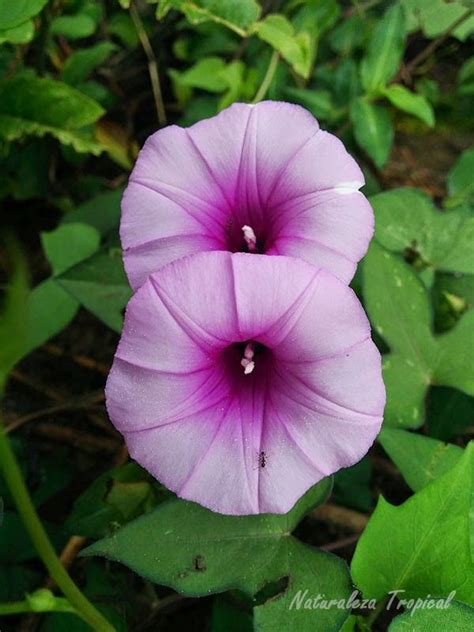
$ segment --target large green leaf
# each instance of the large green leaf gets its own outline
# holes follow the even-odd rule
[[[254,623],[256,632],[279,632],[283,630],[297,630],[303,632],[315,632],[315,630],[339,630],[350,613],[344,606],[335,606],[311,610],[306,605],[319,595],[328,603],[331,599],[341,602],[351,593],[350,581],[344,560],[303,544],[294,538],[289,537],[285,549],[286,561],[282,569],[288,580],[288,585],[285,591],[262,605],[254,608]]]
[[[393,620],[388,628],[389,632],[425,632],[433,630],[456,632],[471,632],[474,628],[474,609],[457,601],[447,603],[443,603],[434,609],[421,608],[414,611],[410,611],[398,616]]]
[[[405,188],[401,188],[383,192],[371,197],[371,203],[375,211],[376,229],[375,234],[377,241],[390,251],[401,253],[408,249],[419,254],[425,263],[432,265],[438,270],[454,272],[474,273],[474,214],[468,206],[462,206],[450,211],[441,212],[434,207],[429,197],[420,190]]]
[[[403,598],[422,598],[431,595],[446,597],[455,589],[457,598],[470,604],[474,603],[474,565],[471,558],[469,515],[474,477],[474,443],[471,442],[453,468],[422,489],[400,506],[395,507],[380,497],[378,505],[358,543],[351,565],[353,579],[366,598],[381,599],[392,590],[404,590]]]
[[[435,121],[433,108],[427,99],[423,96],[410,91],[402,85],[394,84],[383,89],[382,94],[397,108],[412,115],[417,117],[424,122],[430,127],[433,127]]]
[[[28,329],[22,350],[22,357],[41,345],[64,329],[75,316],[79,308],[79,302],[64,290],[57,281],[56,276],[62,273],[82,260],[91,256],[99,248],[100,236],[96,229],[85,224],[73,223],[57,227],[54,231],[41,233],[41,238],[44,250],[53,271],[53,276],[37,285],[29,294],[27,301]]]
[[[394,3],[386,12],[381,20],[376,24],[368,46],[367,52],[362,60],[360,69],[362,85],[369,94],[373,94],[386,85],[397,71],[403,54],[405,41],[405,31],[404,14],[400,3]]]
[[[462,456],[463,451],[460,447],[442,442],[425,436],[412,433],[402,429],[383,428],[378,438],[384,449],[398,468],[413,491],[418,491],[453,467]]]
[[[269,44],[282,55],[282,56],[294,69],[299,74],[305,78],[308,78],[311,68],[311,39],[309,33],[305,32],[296,33],[294,27],[283,15],[277,14],[272,14],[266,16],[263,20],[258,22],[253,25],[252,31],[256,33],[258,37]]]
[[[331,479],[325,479],[304,496],[288,514],[280,515],[265,514],[237,517],[214,513],[194,503],[177,500],[168,501],[160,505],[154,510],[123,527],[110,537],[95,543],[85,551],[85,555],[100,555],[123,563],[142,576],[154,582],[169,586],[186,595],[203,595],[235,588],[252,596],[269,582],[289,575],[289,561],[288,556],[294,545],[291,532],[308,510],[324,501],[331,487]]]
[[[352,103],[350,109],[350,117],[353,127],[353,132],[358,145],[365,150],[378,168],[383,167],[389,157],[393,141],[393,127],[389,112],[384,106],[371,103],[364,98],[357,98]]]
[[[423,421],[423,402],[429,385],[434,384],[454,387],[468,394],[474,394],[474,370],[469,351],[474,335],[474,311],[467,312],[452,330],[440,336],[434,336],[431,327],[432,314],[427,291],[411,267],[398,257],[384,249],[374,241],[364,261],[364,293],[367,309],[372,323],[376,330],[390,346],[391,353],[384,357],[383,369],[387,393],[387,404],[384,417],[386,425],[410,427],[418,427]]]
[[[87,152],[100,153],[101,147],[90,134],[80,129],[93,123],[103,115],[104,111],[98,103],[66,84],[48,79],[19,76],[0,83],[0,137],[7,141],[17,140],[29,135],[40,136],[51,134],[64,144],[71,145],[79,152]]]
[[[131,295],[131,291],[124,272],[121,253],[120,249],[115,247],[106,247],[84,260],[57,277],[58,284],[74,298],[111,328],[120,333],[122,328],[123,318],[122,312]]]
[[[0,0],[0,30],[5,30],[14,28],[27,21],[41,11],[41,10],[47,2],[47,0],[16,0],[13,2],[10,0]]]

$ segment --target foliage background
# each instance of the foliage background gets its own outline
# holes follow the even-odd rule
[[[474,92],[474,12],[471,0],[338,1],[334,0],[135,0],[0,0],[0,171],[2,298],[0,321],[0,382],[5,385],[3,404],[5,428],[46,531],[78,585],[117,630],[311,630],[474,630],[474,518],[473,501],[474,333],[474,165],[472,99]],[[367,309],[383,359],[388,398],[383,430],[377,443],[360,463],[317,486],[285,517],[227,518],[176,499],[128,458],[104,411],[103,387],[122,324],[122,311],[131,293],[122,268],[118,231],[120,197],[140,146],[150,133],[172,121],[188,126],[237,101],[258,101],[264,98],[290,101],[307,107],[327,129],[338,135],[364,168],[366,187],[376,214],[376,236],[352,284]],[[52,585],[30,540],[5,476],[0,482],[3,509],[0,530],[0,613],[2,630],[80,631],[91,629]],[[353,586],[378,603],[376,611],[287,610],[298,589],[336,599],[348,597]],[[394,603],[388,612],[384,607],[389,590],[404,590],[403,598],[457,595],[448,610],[418,610],[412,618]],[[82,558],[78,551],[95,541]]]

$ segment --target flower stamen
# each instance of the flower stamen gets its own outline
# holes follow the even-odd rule
[[[247,245],[249,252],[257,252],[257,239],[254,230],[249,225],[243,225],[242,228],[244,239]]]
[[[255,353],[255,346],[253,342],[248,342],[244,350],[244,355],[241,361],[241,365],[244,369],[244,374],[247,375],[253,372],[255,365],[255,361],[253,360]]]

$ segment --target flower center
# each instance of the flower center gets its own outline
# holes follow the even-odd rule
[[[253,342],[249,342],[245,347],[243,357],[240,363],[244,370],[245,375],[251,374],[255,367],[254,354],[255,356],[255,346]]]
[[[248,252],[257,252],[257,239],[253,228],[245,224],[242,228],[243,236],[248,248]]]
[[[233,343],[224,350],[221,357],[225,371],[228,377],[235,386],[245,390],[249,387],[252,388],[265,382],[269,371],[273,361],[271,350],[260,343],[251,339],[245,341]]]
[[[268,232],[266,226],[261,224],[256,218],[254,222],[249,221],[249,218],[240,218],[237,216],[232,216],[225,226],[225,236],[226,244],[225,248],[233,252],[243,252],[257,254],[264,254],[268,247]]]

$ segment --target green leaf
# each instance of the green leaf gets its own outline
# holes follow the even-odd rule
[[[73,40],[85,38],[93,35],[96,29],[96,23],[91,17],[86,14],[78,14],[76,15],[63,15],[56,18],[52,21],[51,28],[51,33],[54,35],[60,35]]]
[[[87,224],[97,229],[103,238],[118,228],[120,220],[120,203],[123,193],[123,188],[119,188],[113,191],[102,193],[78,206],[76,209],[64,215],[62,220],[62,224],[78,223]]]
[[[310,508],[323,502],[331,487],[331,479],[325,479],[307,493],[287,515],[264,514],[238,517],[214,513],[194,503],[178,500],[165,502],[149,513],[126,525],[110,537],[95,543],[85,550],[84,555],[99,555],[119,561],[149,580],[171,587],[181,593],[196,596],[236,588],[252,596],[269,582],[288,575],[288,556],[293,549],[291,531]]]
[[[173,70],[170,74],[173,80],[183,86],[190,88],[196,88],[216,93],[223,92],[227,87],[227,82],[219,75],[225,68],[226,64],[221,58],[215,57],[209,57],[200,60],[190,68],[184,72],[180,72]]]
[[[100,153],[101,147],[87,134],[78,129],[95,122],[104,112],[99,104],[68,85],[55,80],[19,76],[0,83],[0,137],[7,141],[17,140],[29,135],[42,136],[49,133],[66,145],[72,145],[76,151]]]
[[[426,370],[418,365],[414,360],[394,353],[383,355],[382,367],[387,399],[384,414],[385,425],[404,427],[417,427],[422,424],[424,413],[424,404],[429,381]]]
[[[458,601],[453,601],[448,604],[441,602],[441,606],[434,609],[423,608],[408,611],[394,618],[389,627],[389,632],[425,632],[428,630],[433,630],[463,632],[471,632],[474,628],[474,609]]]
[[[112,329],[120,333],[122,328],[123,320],[122,312],[131,295],[131,291],[124,272],[120,249],[112,247],[103,249],[76,265],[57,277],[58,284],[67,292]]]
[[[157,487],[150,476],[135,463],[129,463],[123,466],[112,469],[98,477],[86,491],[81,494],[74,504],[73,509],[66,522],[66,529],[70,534],[97,538],[108,535],[114,530],[147,511],[156,506],[158,501]],[[162,491],[162,498],[166,497],[166,490]]]
[[[474,333],[474,311],[467,312],[452,330],[440,336],[434,336],[431,329],[431,309],[426,289],[412,269],[400,259],[382,248],[374,240],[364,261],[364,294],[366,307],[374,327],[390,346],[392,352],[384,357],[383,370],[387,393],[387,404],[384,415],[386,425],[417,427],[423,422],[423,403],[428,385],[433,384],[455,387],[469,394],[474,394],[474,371],[468,350],[471,346]]]
[[[450,171],[447,178],[447,184],[449,196],[448,205],[451,206],[469,201],[474,201],[474,180],[472,176],[474,172],[474,147],[463,152],[461,156]]]
[[[376,24],[370,40],[366,54],[362,60],[360,69],[362,85],[369,94],[375,94],[390,81],[398,69],[403,54],[405,42],[405,27],[403,10],[400,3],[394,3],[386,12],[381,20]]]
[[[401,429],[383,428],[378,438],[384,449],[398,468],[411,489],[416,492],[452,468],[463,454],[463,450],[457,446],[439,441],[425,436],[412,433]]]
[[[331,119],[333,116],[335,109],[331,93],[327,90],[301,89],[289,87],[286,91],[293,102],[303,105],[306,108],[317,118],[324,120]]]
[[[283,593],[254,608],[254,617],[255,629],[262,632],[278,632],[282,630],[297,630],[303,632],[313,632],[317,629],[322,630],[339,630],[349,615],[349,611],[342,605],[351,593],[350,582],[344,561],[303,544],[293,538],[289,538],[286,549],[287,559],[285,569],[285,576],[289,577],[288,587]],[[323,595],[324,601],[336,600],[342,607],[335,606],[313,610],[306,608],[305,603],[318,595]]]
[[[0,44],[7,42],[14,44],[22,44],[30,42],[34,36],[34,24],[32,20],[28,20],[10,29],[0,30]]]
[[[49,278],[32,289],[27,300],[28,332],[21,350],[21,357],[24,357],[62,331],[73,319],[79,308],[79,303],[62,288],[58,284],[54,278]]]
[[[463,15],[468,14],[463,3],[455,0],[448,2],[444,0],[401,0],[407,16],[408,26],[410,31],[422,30],[425,36],[429,38],[434,38],[448,31]],[[474,29],[474,15],[467,19],[455,29],[452,34],[460,40],[465,40]]]
[[[4,30],[11,29],[18,26],[39,13],[48,0],[17,0],[12,3],[11,0],[0,0],[0,30]]]
[[[382,168],[389,158],[393,141],[393,128],[389,112],[385,107],[373,104],[362,98],[358,98],[351,103],[350,110],[350,117],[353,127],[354,136],[358,144],[372,159],[378,168]]]
[[[27,301],[28,329],[22,349],[22,358],[64,329],[75,316],[79,307],[79,302],[69,294],[60,286],[55,277],[82,260],[91,256],[99,248],[100,236],[96,229],[85,224],[76,223],[60,226],[53,231],[41,233],[41,239],[45,253],[53,269],[53,277],[42,282],[30,292]]]
[[[438,346],[438,351],[436,359],[433,363],[433,374],[432,381],[436,384],[457,388],[469,394],[474,396],[474,368],[470,351],[474,338],[474,310],[471,310],[464,315],[453,329],[437,338]]]
[[[103,41],[94,46],[76,51],[68,57],[63,67],[61,78],[64,82],[70,85],[75,86],[85,81],[92,72],[109,58],[112,53],[116,51],[118,47],[114,43]]]
[[[432,338],[430,326],[431,316],[429,300],[425,288],[409,267],[400,259],[389,253],[373,242],[364,261],[364,294],[371,321],[378,333],[383,336],[393,352],[410,359],[426,373],[433,353],[434,342]]]
[[[51,265],[54,275],[58,275],[83,260],[91,256],[98,249],[100,241],[100,236],[97,230],[93,227],[86,224],[76,223],[71,223],[60,226],[51,232],[42,232],[40,235],[43,248],[46,255]]]
[[[346,18],[332,31],[329,44],[335,52],[345,56],[349,55],[352,51],[362,45],[367,36],[367,26],[368,22],[363,15],[354,14]]]
[[[157,11],[157,18],[161,19],[168,13],[170,9],[176,9],[182,11],[191,24],[199,24],[210,20],[229,28],[241,36],[247,36],[246,29],[259,17],[261,10],[260,5],[254,0],[227,0],[223,2],[220,0],[160,0]]]
[[[469,515],[473,483],[474,443],[470,442],[455,466],[446,473],[422,489],[401,505],[397,507],[391,505],[381,497],[376,509],[358,543],[351,565],[353,579],[366,598],[381,599],[392,590],[404,590],[403,599],[422,598],[431,595],[446,597],[455,589],[457,598],[470,604],[474,602],[474,567],[470,552]]]
[[[311,40],[310,35],[306,32],[301,32],[297,34],[293,26],[283,15],[277,14],[272,14],[266,16],[263,20],[254,24],[252,30],[261,39],[269,44],[282,55],[282,56],[294,69],[298,74],[307,79],[311,69],[311,52],[310,48]]]
[[[474,214],[469,207],[459,207],[450,211],[441,212],[434,207],[429,197],[424,193],[415,189],[401,188],[388,191],[372,196],[370,200],[375,212],[376,227],[375,236],[378,242],[390,251],[401,253],[408,249],[419,254],[425,263],[432,265],[438,270],[469,273],[474,273]]]
[[[430,103],[425,97],[410,91],[402,85],[394,84],[383,89],[382,93],[395,107],[416,117],[426,123],[429,127],[433,127],[435,122],[433,109]]]

